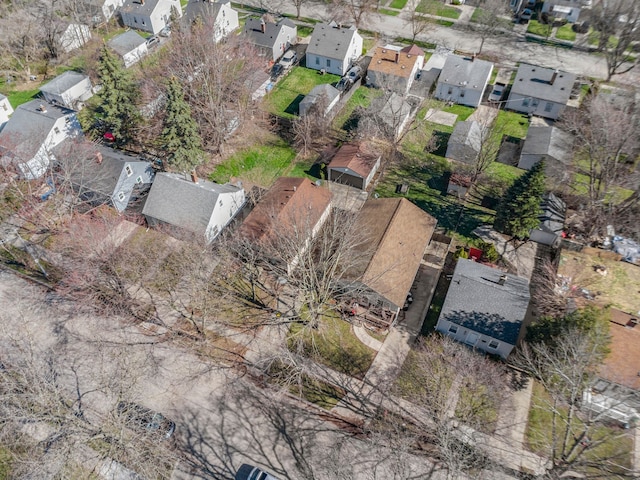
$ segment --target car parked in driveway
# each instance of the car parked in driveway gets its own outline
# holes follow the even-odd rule
[[[243,464],[238,470],[235,476],[235,480],[278,480],[277,478],[261,469],[257,467],[247,464]]]
[[[271,81],[276,81],[284,72],[284,67],[279,63],[275,63],[277,64],[274,64],[271,70],[270,75]]]
[[[171,438],[175,431],[176,426],[174,422],[168,419],[161,414],[138,404],[129,402],[119,402],[117,406],[117,414],[126,422],[126,426],[132,429],[151,435],[158,436],[165,439]]]
[[[527,23],[532,18],[533,12],[530,8],[525,8],[520,15],[519,19],[521,23]]]
[[[156,36],[150,36],[146,41],[147,47],[150,48],[156,46],[160,43],[160,38]]]
[[[279,64],[286,70],[290,69],[296,63],[297,59],[297,53],[293,50],[288,50],[288,51],[284,53],[284,54],[278,63]]]
[[[491,92],[488,97],[489,102],[500,102],[502,99],[506,86],[504,83],[496,82]]]

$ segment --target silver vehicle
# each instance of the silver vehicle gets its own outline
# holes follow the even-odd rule
[[[235,477],[235,480],[278,480],[277,478],[257,467],[247,464],[243,464],[238,470]]]
[[[491,102],[500,102],[502,99],[506,86],[505,84],[498,82],[496,82],[490,94],[489,95],[488,100]]]
[[[297,59],[297,53],[293,50],[288,50],[288,51],[284,53],[284,54],[278,63],[286,70],[290,69],[296,63]]]

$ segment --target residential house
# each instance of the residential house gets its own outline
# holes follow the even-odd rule
[[[204,236],[208,243],[214,240],[233,219],[245,204],[245,193],[243,187],[230,184],[223,185],[199,179],[194,173],[188,178],[182,174],[162,172],[156,175],[142,212],[150,226],[155,226],[163,224]]]
[[[522,63],[519,67],[507,101],[505,105],[509,109],[527,114],[531,114],[555,120],[563,113],[569,100],[576,76],[572,74],[548,68]]]
[[[150,188],[154,178],[154,170],[150,162],[104,146],[99,146],[82,161],[74,161],[67,165],[69,175],[79,196],[85,201],[95,204],[109,203],[119,212],[123,212],[131,202],[142,197]],[[67,141],[61,144],[55,151],[56,159],[64,164],[64,156],[68,153],[74,154],[74,144]]]
[[[504,359],[508,357],[518,341],[529,304],[530,296],[528,280],[467,259],[459,259],[456,266],[436,327],[438,331],[476,349],[500,356]]]
[[[364,242],[357,247],[363,258],[352,266],[341,279],[340,284],[355,293],[351,303],[358,303],[354,313],[375,324],[386,326],[393,324],[406,301],[437,223],[436,219],[409,201],[403,198],[379,198],[367,200],[359,213],[356,228],[364,234]]]
[[[92,85],[89,76],[75,71],[66,71],[49,82],[39,88],[47,102],[60,105],[73,110],[79,110],[83,107],[83,103],[93,96]]]
[[[566,210],[566,204],[552,193],[548,193],[543,198],[541,205],[542,214],[540,216],[540,224],[537,229],[532,229],[530,233],[530,240],[534,241],[538,243],[550,246],[557,247],[563,237],[564,226]]]
[[[128,68],[139,61],[148,54],[148,50],[146,41],[143,37],[133,30],[130,30],[114,37],[106,44],[117,53],[123,60],[125,68]]]
[[[357,143],[347,143],[343,144],[334,156],[327,167],[327,177],[329,181],[343,184],[363,190],[367,189],[380,166],[381,156],[368,150],[365,143],[361,142]]]
[[[340,91],[331,85],[329,84],[321,84],[313,88],[303,99],[299,105],[299,115],[303,116],[313,112],[314,115],[318,114],[317,109],[319,108],[323,110],[322,115],[327,116],[340,100]]]
[[[124,25],[134,29],[157,34],[171,22],[172,18],[180,18],[182,15],[182,8],[179,0],[126,0],[124,4],[119,10],[122,21]]]
[[[287,177],[280,177],[260,200],[244,221],[239,231],[239,236],[253,242],[277,247],[279,241],[289,230],[294,229],[308,236],[309,240],[313,239],[329,216],[331,211],[331,195],[329,189],[319,185],[308,179]],[[292,270],[297,262],[298,255],[289,260],[287,269]]]
[[[88,25],[74,23],[70,23],[62,27],[61,32],[57,40],[58,44],[63,52],[68,53],[81,47],[87,43],[91,38],[91,33]]]
[[[446,158],[469,164],[473,164],[477,159],[482,147],[482,135],[483,137],[482,127],[478,121],[461,121],[456,124],[447,144]]]
[[[10,103],[8,98],[4,95],[0,93],[0,132],[6,122],[8,122],[10,116],[14,111]]]
[[[583,7],[590,6],[592,0],[545,0],[542,6],[541,12],[546,13],[551,17],[558,19],[565,19],[570,23],[574,23],[578,21]]]
[[[626,427],[632,426],[640,421],[640,359],[640,320],[638,316],[626,313],[617,309],[610,308],[611,318],[609,325],[609,332],[610,338],[609,351],[598,373],[598,380],[588,389],[583,394],[583,407],[612,420],[616,421]]]
[[[87,10],[89,14],[87,19],[95,26],[99,25],[110,20],[118,9],[123,5],[125,0],[85,0]]]
[[[550,181],[561,183],[569,180],[570,170],[573,157],[573,135],[563,131],[556,127],[529,127],[521,152],[518,167],[524,169],[529,170],[536,164],[541,161],[545,161],[545,173]]]
[[[438,99],[445,101],[473,107],[478,107],[482,100],[487,85],[493,70],[493,63],[475,58],[475,55],[469,58],[451,54],[446,56],[445,62],[438,80],[434,96]]]
[[[230,0],[220,0],[216,1],[206,0],[191,0],[187,5],[182,21],[183,25],[191,26],[195,23],[200,22],[205,29],[212,29],[213,36],[216,43],[220,41],[234,31],[239,28],[238,12],[232,7]]]
[[[342,76],[346,73],[354,62],[362,55],[363,45],[363,40],[355,27],[343,28],[333,22],[329,24],[320,23],[315,25],[306,53],[306,67]]]
[[[74,111],[36,99],[19,106],[15,111],[0,133],[0,163],[6,166],[13,163],[20,174],[27,179],[35,179],[44,175],[53,157],[52,149],[68,138],[72,138],[81,134],[81,128]]]
[[[368,68],[367,73],[366,81],[369,86],[376,88],[380,88],[392,91],[401,95],[406,95],[409,91],[413,82],[417,75],[424,65],[424,51],[415,45],[411,45],[400,49],[392,46],[382,47],[377,47],[374,53]]]
[[[285,18],[275,23],[263,18],[247,18],[245,23],[243,32],[248,38],[249,42],[255,46],[259,51],[264,56],[270,61],[276,62],[283,54],[287,50],[293,45],[297,43],[297,26],[290,20]]]

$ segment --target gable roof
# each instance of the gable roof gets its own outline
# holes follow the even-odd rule
[[[474,151],[478,152],[481,150],[482,138],[482,128],[477,121],[468,121],[462,121],[457,123],[449,139],[449,143],[458,144],[462,144],[471,147]]]
[[[261,241],[268,240],[274,229],[281,229],[289,227],[292,223],[305,222],[309,228],[313,228],[319,221],[324,213],[330,205],[331,195],[327,187],[318,186],[308,179],[287,177],[279,177],[244,221],[240,229],[240,234],[253,241]]]
[[[73,111],[58,105],[52,105],[43,100],[36,99],[16,107],[15,111],[0,133],[0,145],[8,149],[16,156],[27,162],[34,157],[45,141],[59,119],[75,113]]]
[[[336,168],[343,168],[351,170],[363,178],[367,178],[374,168],[376,163],[380,156],[367,152],[364,148],[364,143],[347,143],[342,145],[332,159],[327,168],[331,169]]]
[[[559,235],[564,230],[564,226],[566,209],[566,204],[551,192],[544,196],[541,205],[542,213],[539,218],[541,222],[539,229],[550,233]]]
[[[459,259],[457,264],[440,314],[440,318],[512,345],[516,344],[529,303],[530,296],[528,280],[511,274],[506,274],[501,271],[471,260]],[[506,279],[503,286],[499,284],[500,277],[504,275]]]
[[[88,75],[69,70],[64,72],[53,79],[51,81],[40,87],[40,91],[44,93],[49,93],[55,95],[60,95],[89,78]]]
[[[247,18],[244,27],[244,33],[248,35],[252,43],[258,46],[273,49],[283,28],[286,27],[297,30],[296,25],[288,19],[284,18],[276,23],[270,22],[266,22],[261,18]],[[264,33],[262,30],[262,26],[264,23]],[[294,44],[296,39],[291,39]]]
[[[366,232],[366,240],[361,248],[369,257],[345,274],[345,279],[358,280],[397,306],[402,308],[415,278],[426,248],[430,241],[437,222],[434,218],[404,198],[380,198],[367,200],[358,215],[358,228]]]
[[[340,91],[331,85],[329,84],[321,84],[313,88],[302,100],[299,105],[299,111],[302,115],[305,112],[320,99],[323,98],[326,100],[326,104],[325,109],[329,107],[335,99],[340,96]]]
[[[566,161],[570,161],[572,157],[572,149],[573,139],[572,135],[555,127],[532,126],[528,129],[522,150],[521,155],[548,155],[558,160]]]
[[[562,104],[566,104],[569,99],[576,77],[574,74],[524,63],[519,66],[511,90],[511,94],[515,94],[522,95]]]
[[[610,350],[599,371],[599,376],[609,381],[635,389],[640,390],[640,348],[640,324],[633,326],[632,319],[640,320],[639,315],[631,315],[611,307],[611,320],[609,324],[609,333],[611,337]]]
[[[412,74],[415,64],[420,56],[424,57],[424,52],[418,47],[413,45],[409,47],[406,47],[399,51],[383,47],[377,47],[372,58],[368,68],[369,71],[400,77],[404,77],[408,78]]]
[[[111,39],[107,44],[111,48],[120,55],[123,56],[133,51],[141,45],[146,43],[146,40],[134,30],[129,30]]]
[[[356,27],[345,28],[341,28],[332,24],[318,23],[314,28],[307,50],[307,54],[314,54],[323,57],[342,60],[346,58],[349,53],[349,48],[353,39],[358,34]]]
[[[168,224],[198,233],[205,234],[218,199],[221,195],[236,193],[242,188],[229,184],[222,185],[200,179],[195,183],[181,174],[163,172],[156,175],[143,210],[143,214]]]
[[[452,54],[446,57],[438,82],[464,87],[467,90],[482,91],[485,87],[489,79],[493,67],[492,63],[487,61],[462,57],[458,55]]]
[[[146,16],[150,16],[153,12],[161,4],[166,2],[163,0],[126,0],[124,4],[120,9],[122,12],[136,14]],[[168,7],[171,4],[167,3]]]
[[[223,5],[228,5],[231,9],[230,0],[220,0],[216,1],[202,0],[190,0],[186,7],[185,12],[181,21],[188,24],[194,22],[197,18],[201,18],[204,21],[209,18],[216,20]]]

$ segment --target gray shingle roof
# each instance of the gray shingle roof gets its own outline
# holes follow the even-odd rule
[[[220,0],[215,2],[204,0],[191,0],[187,5],[185,12],[181,21],[186,24],[190,24],[200,17],[204,22],[207,19],[215,20],[219,13],[221,6],[224,4],[230,3],[230,0]]]
[[[528,64],[521,64],[517,71],[516,77],[512,86],[511,93],[521,95],[562,104],[566,104],[570,97],[571,91],[576,78],[575,74],[559,71],[558,70],[552,85],[551,80],[556,70]]]
[[[348,55],[350,46],[353,38],[357,33],[357,29],[353,28],[341,28],[327,24],[316,24],[307,49],[307,54],[314,54],[319,56],[342,60]]]
[[[147,41],[134,30],[129,30],[115,37],[108,42],[108,46],[118,53],[119,55],[123,56],[139,47]]]
[[[250,37],[252,43],[258,46],[273,49],[278,39],[280,32],[283,27],[296,28],[295,24],[287,19],[283,19],[276,23],[269,22],[265,22],[265,31],[263,34],[261,25],[264,21],[260,18],[247,18],[245,24],[244,29],[244,33]]]
[[[449,143],[462,144],[469,146],[474,149],[474,151],[479,152],[481,148],[482,138],[482,128],[478,122],[474,121],[462,121],[457,123],[449,140]]]
[[[572,157],[572,150],[573,138],[570,134],[555,127],[530,127],[527,132],[521,155],[548,155],[558,160],[566,162],[570,161]]]
[[[124,4],[120,9],[121,11],[129,13],[133,13],[145,16],[150,16],[158,5],[161,0],[126,0]]]
[[[89,77],[87,75],[73,71],[66,71],[49,82],[40,87],[40,91],[56,95],[60,95]]]
[[[302,100],[299,105],[299,111],[301,115],[305,114],[307,111],[313,105],[322,98],[326,102],[325,109],[341,94],[336,88],[329,84],[322,84],[313,88]]]
[[[566,211],[566,204],[552,193],[548,193],[543,199],[541,206],[542,212],[543,212],[540,218],[541,223],[539,228],[544,231],[555,234],[559,234],[563,231]]]
[[[484,60],[472,59],[455,55],[448,55],[446,59],[439,78],[439,82],[451,85],[463,86],[468,90],[482,91],[484,89],[492,71],[493,64]]]
[[[230,184],[222,185],[200,179],[196,184],[182,174],[168,173],[158,173],[156,175],[142,213],[165,223],[198,233],[204,234],[211,218],[215,206],[221,193],[236,193],[240,188]]]
[[[515,346],[529,303],[529,282],[524,278],[509,274],[505,274],[501,271],[470,260],[460,259],[457,263],[447,295],[441,311],[440,318]],[[503,286],[498,283],[501,275],[506,275],[506,280]]]

